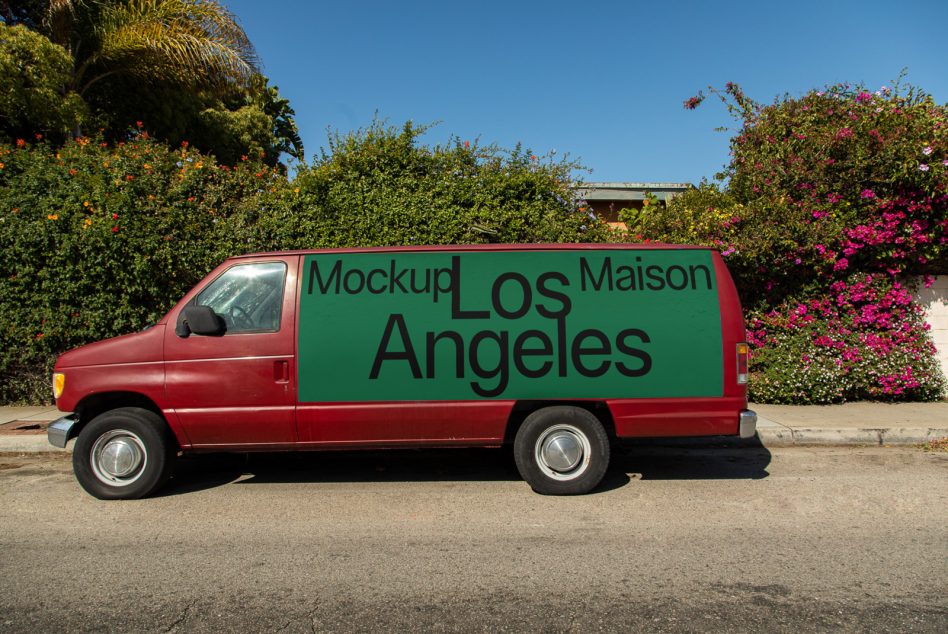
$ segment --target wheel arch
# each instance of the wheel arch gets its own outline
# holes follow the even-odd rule
[[[588,400],[519,400],[514,405],[508,418],[503,441],[505,445],[512,444],[522,424],[530,414],[546,407],[555,406],[571,406],[586,410],[592,414],[600,421],[610,440],[614,442],[616,438],[615,423],[611,412],[605,401]]]
[[[70,438],[76,437],[87,424],[101,414],[113,410],[126,407],[135,407],[147,410],[157,415],[164,423],[169,434],[180,449],[182,440],[156,403],[148,397],[140,393],[135,392],[117,391],[92,394],[85,397],[76,405],[75,412],[78,422],[70,432]]]

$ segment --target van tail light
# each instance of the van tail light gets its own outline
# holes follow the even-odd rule
[[[749,345],[746,343],[737,343],[737,384],[748,384],[748,371]]]

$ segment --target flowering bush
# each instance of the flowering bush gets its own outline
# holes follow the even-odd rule
[[[717,184],[704,183],[643,220],[638,230],[647,238],[671,242],[695,242],[717,246],[726,258],[750,313],[751,332],[764,324],[768,337],[754,337],[751,394],[755,399],[782,402],[825,402],[861,398],[936,399],[944,387],[918,305],[905,292],[905,276],[948,272],[948,110],[919,90],[883,87],[874,93],[861,86],[837,85],[796,98],[786,97],[766,106],[753,102],[733,83],[722,91],[714,91],[741,124],[731,141],[731,161]],[[840,288],[869,284],[875,290],[848,303],[840,299]],[[685,103],[687,109],[697,107],[705,98],[703,94]],[[907,303],[888,307],[893,291]],[[802,322],[794,311],[802,307],[811,311]],[[809,307],[814,303],[827,309],[813,313]],[[867,321],[863,313],[879,316],[876,322]]]
[[[754,313],[748,324],[748,340],[754,348],[750,368],[754,376],[750,389],[751,400],[782,403],[829,403],[855,399],[898,400],[933,400],[939,397],[945,386],[922,313],[910,289],[882,274],[857,274],[831,284],[830,293],[804,301],[788,300],[768,311]]]

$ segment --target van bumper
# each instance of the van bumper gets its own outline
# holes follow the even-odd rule
[[[739,425],[739,433],[740,437],[745,439],[754,437],[756,433],[757,414],[751,410],[744,410],[740,412]]]
[[[78,422],[74,416],[70,415],[58,419],[49,425],[47,432],[49,443],[58,448],[65,448],[68,441],[71,437],[71,433],[74,427]]]

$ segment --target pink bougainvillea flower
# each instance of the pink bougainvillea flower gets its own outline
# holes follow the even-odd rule
[[[834,271],[838,271],[847,269],[849,264],[847,258],[841,258],[834,264]]]
[[[922,153],[926,156],[931,155],[932,151],[933,151],[931,146],[925,146],[927,147],[923,148]]]
[[[864,91],[859,93],[856,97],[856,101],[859,103],[864,103],[868,102],[872,100],[872,94]]]
[[[919,166],[919,170],[925,172],[929,171],[929,165],[924,163],[920,163]]]
[[[861,193],[861,198],[866,199],[871,199],[875,198],[875,193],[870,189],[864,189]]]

